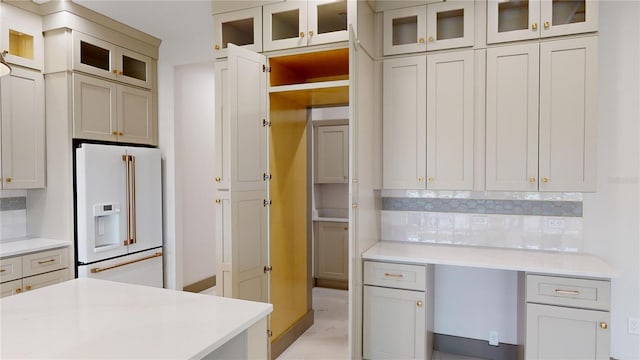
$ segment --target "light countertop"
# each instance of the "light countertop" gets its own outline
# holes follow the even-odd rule
[[[318,222],[335,222],[348,223],[349,221],[349,219],[347,218],[335,217],[317,217],[313,218],[313,221]]]
[[[114,358],[181,359],[200,358],[212,352],[272,312],[273,306],[269,304],[135,285],[85,278],[69,281],[21,294],[0,299],[1,325],[0,358]]]
[[[22,255],[33,252],[41,251],[58,248],[71,246],[72,242],[70,241],[41,238],[30,238],[26,239],[11,240],[4,242],[0,242],[0,258]]]
[[[515,249],[479,247],[402,242],[380,241],[363,253],[362,258],[366,260],[420,264],[450,265],[481,268],[530,272],[553,275],[561,275],[609,279],[616,276],[616,272],[604,261],[594,255]]]

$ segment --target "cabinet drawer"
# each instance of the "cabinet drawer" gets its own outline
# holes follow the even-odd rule
[[[10,281],[13,280],[18,279],[22,277],[22,257],[11,257],[13,258],[0,259],[0,282]]]
[[[48,286],[53,285],[65,281],[69,279],[69,269],[65,269],[59,270],[26,278],[22,279],[23,285],[23,291],[29,291]]]
[[[22,292],[22,280],[17,280],[5,282],[0,284],[0,298],[2,298],[16,294],[18,294]]]
[[[68,267],[68,248],[62,248],[48,251],[35,253],[23,256],[22,267],[22,272],[24,277],[43,273]]]
[[[364,264],[364,284],[404,289],[426,291],[426,270],[425,266],[365,261]]]
[[[600,310],[609,310],[610,306],[610,282],[602,280],[581,279],[536,275],[527,275],[527,289],[526,298],[527,302],[593,309]]]

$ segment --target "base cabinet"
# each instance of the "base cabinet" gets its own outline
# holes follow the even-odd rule
[[[0,259],[0,297],[4,297],[17,294],[62,282],[69,279],[69,271],[68,267],[69,259],[69,250],[65,248],[37,252],[21,256],[17,256]]]
[[[315,266],[316,264],[315,275],[316,279],[324,279],[348,282],[349,269],[348,268],[349,261],[348,246],[348,223],[334,222],[316,222],[316,235],[315,240],[316,252]]]

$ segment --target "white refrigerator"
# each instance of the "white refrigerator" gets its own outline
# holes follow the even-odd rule
[[[76,149],[76,182],[77,276],[159,287],[163,286],[161,155],[160,149],[137,147],[91,144],[84,144]]]

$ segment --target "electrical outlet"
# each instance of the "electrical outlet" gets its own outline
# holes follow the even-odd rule
[[[496,331],[490,331],[489,334],[489,345],[495,346],[499,346],[499,341],[498,332]]]
[[[554,229],[564,229],[564,220],[562,219],[556,219],[552,218],[547,220],[547,224],[549,228]]]
[[[628,333],[631,334],[636,335],[640,335],[640,319],[638,318],[628,318]]]
[[[472,224],[475,225],[487,225],[488,223],[488,217],[486,216],[473,216],[472,219]]]

